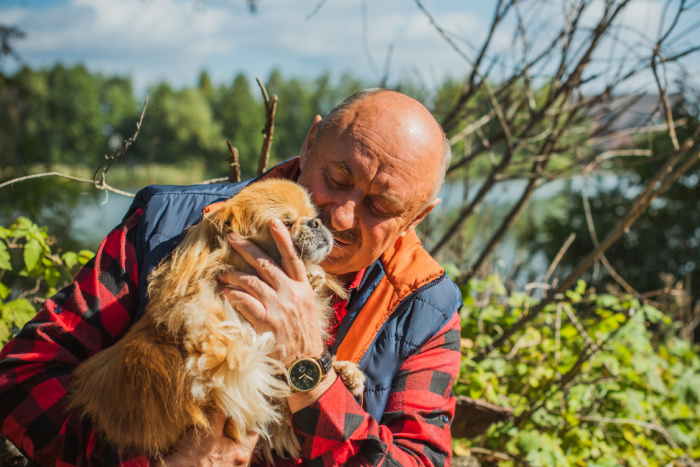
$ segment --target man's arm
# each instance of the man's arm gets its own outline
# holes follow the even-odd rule
[[[138,264],[133,244],[134,230],[142,211],[136,211],[125,223],[111,232],[100,245],[94,259],[81,270],[71,284],[46,301],[42,309],[0,353],[0,431],[30,458],[42,464],[69,465],[121,465],[126,466],[149,465],[145,457],[120,458],[114,449],[97,436],[88,420],[75,413],[66,411],[66,397],[71,373],[80,362],[113,343],[124,334],[132,322],[137,309]]]
[[[355,400],[339,379],[323,382],[332,385],[325,391],[313,391],[309,394],[293,394],[288,400],[293,416],[293,424],[302,444],[303,459],[314,465],[341,465],[347,463],[354,465],[442,465],[449,460],[451,452],[450,424],[454,414],[455,400],[451,395],[451,389],[458,374],[460,362],[459,342],[460,330],[459,316],[456,312],[449,322],[401,365],[381,421],[377,423]],[[288,356],[318,356],[322,353],[323,341],[317,322],[314,295],[306,277],[304,265],[295,252],[288,232],[280,222],[272,221],[269,228],[281,254],[281,269],[257,245],[237,237],[229,238],[231,245],[258,273],[260,277],[240,273],[223,275],[220,279],[228,287],[222,292],[236,308],[258,331],[271,331],[275,334],[278,346],[287,350]]]
[[[460,361],[459,340],[460,332],[459,315],[455,313],[452,319],[434,336],[403,363],[393,383],[392,388],[382,420],[378,423],[362,408],[339,379],[313,403],[295,412],[292,419],[294,428],[301,442],[303,458],[318,466],[346,465],[369,465],[436,466],[449,465],[451,454],[451,440],[450,425],[454,415],[455,399],[451,394],[452,386],[458,374]]]

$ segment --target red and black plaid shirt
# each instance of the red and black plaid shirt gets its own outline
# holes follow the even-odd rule
[[[120,454],[94,431],[89,421],[65,408],[66,390],[72,370],[83,360],[112,344],[125,333],[133,321],[138,297],[138,263],[134,246],[135,225],[142,213],[138,210],[128,221],[114,230],[103,240],[93,260],[80,271],[72,283],[46,302],[42,309],[0,353],[0,431],[29,457],[40,463],[61,466],[94,466],[98,465],[145,466],[150,463],[145,456]],[[358,403],[340,380],[335,381],[319,400],[293,415],[292,424],[302,444],[302,464],[325,466],[348,464],[357,465],[449,465],[451,449],[450,421],[454,414],[454,399],[451,395],[451,387],[459,369],[458,337],[460,324],[456,316],[414,354],[403,362],[395,379],[382,420],[378,423]],[[450,375],[449,384],[432,384],[435,374]]]

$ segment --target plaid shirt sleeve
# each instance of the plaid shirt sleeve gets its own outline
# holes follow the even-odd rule
[[[382,420],[378,423],[361,407],[339,379],[313,404],[293,414],[293,425],[302,445],[302,456],[307,461],[305,465],[322,466],[345,465],[423,466],[436,466],[451,465],[451,438],[450,425],[455,411],[455,399],[452,395],[452,386],[459,372],[460,356],[460,330],[459,315],[455,314],[443,328],[414,354],[405,360],[393,382],[392,388]]]
[[[67,386],[73,369],[83,360],[112,344],[124,334],[133,320],[137,305],[138,263],[133,245],[136,224],[142,212],[137,210],[128,220],[114,230],[104,239],[94,257],[77,275],[71,284],[46,301],[42,309],[0,353],[0,431],[29,457],[43,465],[72,466],[114,465],[131,466],[148,466],[146,457],[122,457],[94,431],[89,421],[77,414],[66,410]]]

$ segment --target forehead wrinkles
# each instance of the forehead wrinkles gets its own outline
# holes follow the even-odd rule
[[[407,152],[374,129],[360,121],[354,121],[342,131],[343,138],[348,140],[355,154],[359,155],[367,164],[372,174],[372,183],[378,178],[403,178],[409,182],[409,166],[415,163]],[[381,185],[389,186],[385,179]],[[386,177],[381,176],[383,173]]]
[[[341,165],[346,167],[355,184],[364,188],[367,194],[384,198],[401,209],[401,218],[410,215],[416,206],[420,205],[421,189],[416,190],[416,187],[422,185],[422,181],[415,178],[415,171],[405,159],[386,150],[381,143],[380,135],[373,130],[365,131],[366,127],[362,126],[362,130],[358,132],[344,131],[339,144],[345,144],[352,149],[350,158],[338,161]]]

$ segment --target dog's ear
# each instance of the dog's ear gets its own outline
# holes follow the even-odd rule
[[[193,292],[197,282],[202,279],[207,279],[218,273],[215,267],[225,252],[222,248],[227,238],[222,234],[220,222],[217,217],[206,214],[202,221],[190,227],[187,231],[183,240],[173,252],[169,260],[162,263],[153,271],[153,275],[149,283],[149,295],[153,298],[160,294],[166,294],[163,298],[170,297],[184,297]],[[158,284],[157,288],[150,286],[154,284]]]
[[[245,210],[238,203],[230,202],[236,200],[230,200],[217,209],[210,211],[206,213],[202,223],[207,223],[214,228],[217,234],[223,238],[231,232],[235,232],[244,235],[244,231],[245,223],[243,219],[245,216]]]

